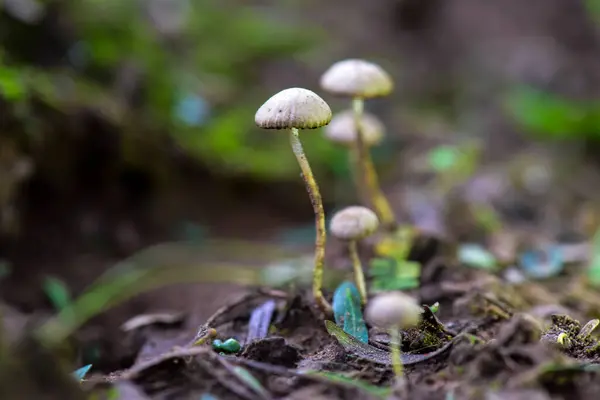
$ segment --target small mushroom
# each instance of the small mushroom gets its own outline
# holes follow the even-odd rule
[[[365,311],[365,319],[372,325],[380,328],[387,329],[390,335],[390,344],[391,348],[393,369],[399,386],[404,382],[404,378],[400,347],[401,341],[400,330],[416,326],[421,318],[422,309],[418,304],[415,299],[401,292],[395,291],[380,294],[371,300],[368,304]]]
[[[349,147],[353,147],[356,143],[357,131],[354,121],[354,114],[353,110],[346,110],[335,115],[330,123],[325,129],[325,135],[327,139],[337,144]],[[362,116],[362,133],[364,144],[368,147],[376,146],[383,140],[385,129],[380,120],[374,115],[365,112]]]
[[[314,209],[316,225],[316,243],[313,280],[313,295],[318,306],[326,313],[331,313],[331,307],[322,294],[322,286],[325,250],[326,237],[325,224],[325,216],[320,192],[305,154],[299,138],[299,129],[314,129],[327,125],[331,120],[332,116],[331,109],[325,101],[312,91],[301,88],[290,88],[277,93],[267,100],[257,111],[255,117],[255,124],[264,129],[288,129],[291,146],[300,166],[305,183]]]
[[[322,76],[320,82],[322,88],[333,94],[348,97],[365,99],[386,96],[392,92],[393,88],[393,82],[389,74],[378,65],[368,61],[360,59],[347,59],[334,63]]]
[[[371,325],[386,329],[394,327],[401,329],[406,329],[417,325],[421,317],[422,309],[414,298],[399,291],[393,291],[380,294],[371,299],[365,311],[366,319]]]
[[[363,304],[367,302],[367,290],[362,266],[357,249],[357,242],[362,239],[374,233],[379,228],[379,221],[377,215],[369,209],[361,206],[350,206],[340,211],[334,215],[330,223],[330,230],[333,236],[348,243],[350,257],[352,261],[355,279]]]
[[[382,223],[387,229],[392,230],[396,228],[396,218],[388,202],[380,188],[377,175],[369,151],[365,147],[365,130],[363,118],[364,110],[364,100],[367,99],[389,95],[393,89],[393,82],[389,74],[376,64],[361,59],[347,59],[333,64],[321,77],[320,84],[323,89],[335,95],[351,97],[352,101],[356,136],[356,142],[355,149],[357,162],[361,177],[361,183],[365,188],[375,211],[378,215]]]

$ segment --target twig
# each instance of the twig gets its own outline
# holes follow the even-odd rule
[[[212,316],[208,318],[204,325],[209,326],[214,326],[217,319],[241,304],[254,298],[258,296],[255,292],[245,294],[240,298],[235,301],[225,305],[219,308]]]
[[[179,358],[186,359],[190,359],[191,357],[206,353],[213,352],[210,348],[202,346],[197,346],[195,347],[177,347],[170,351],[162,354],[149,360],[139,363],[123,373],[119,378],[119,380],[130,380],[134,379],[136,375],[148,368],[159,364],[170,359]]]
[[[265,287],[261,287],[257,289],[258,293],[266,297],[270,297],[275,298],[282,299],[286,300],[290,298],[290,294],[284,291]]]
[[[283,291],[265,288],[260,288],[255,291],[245,294],[240,298],[230,303],[223,306],[216,311],[212,316],[208,318],[204,325],[209,326],[214,326],[216,320],[236,307],[248,301],[261,297],[270,297],[284,299],[289,299],[289,294]]]

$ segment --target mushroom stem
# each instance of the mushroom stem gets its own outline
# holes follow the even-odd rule
[[[352,102],[356,132],[356,140],[355,151],[359,166],[361,183],[365,186],[374,210],[377,214],[383,226],[392,232],[397,227],[396,218],[387,200],[380,187],[376,171],[368,149],[365,147],[361,122],[364,109],[364,100],[359,97],[354,97]]]
[[[354,144],[348,153],[348,157],[349,169],[350,170],[353,182],[357,190],[358,197],[362,204],[368,205],[370,202],[370,197],[365,188],[363,181],[363,177],[361,165],[359,161],[358,152],[356,148],[356,142]]]
[[[390,340],[391,354],[392,367],[398,383],[400,385],[404,380],[403,366],[401,358],[401,352],[400,348],[401,344],[401,336],[399,328],[396,324],[389,329]]]
[[[366,304],[367,300],[367,290],[363,271],[362,264],[359,257],[357,249],[357,240],[350,240],[348,243],[350,257],[352,261],[355,279],[358,290],[361,298],[362,304]]]
[[[396,218],[389,203],[380,188],[376,171],[372,159],[368,152],[364,162],[365,174],[370,188],[374,210],[377,212],[383,226],[390,231],[394,231],[397,227]]]
[[[297,128],[291,128],[290,137],[291,146],[299,164],[302,172],[302,176],[309,194],[315,215],[316,230],[315,251],[315,257],[313,275],[313,295],[317,304],[325,313],[329,314],[333,311],[331,307],[324,297],[322,291],[322,287],[326,239],[325,220],[325,215],[320,192],[305,154],[299,138],[299,133]]]

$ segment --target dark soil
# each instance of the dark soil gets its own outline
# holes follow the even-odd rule
[[[438,298],[428,298],[442,304],[445,327],[455,335],[465,331],[477,336],[481,341],[459,340],[446,352],[437,357],[406,366],[409,385],[399,398],[438,399],[456,398],[463,399],[494,398],[583,398],[600,392],[598,371],[594,364],[600,359],[600,347],[596,339],[576,340],[582,324],[565,316],[552,315],[549,330],[543,330],[543,321],[524,313],[518,297],[503,298],[504,293],[495,293],[459,268],[444,267],[444,281],[427,281],[428,285],[463,284],[463,291],[449,294],[440,289]],[[243,366],[253,373],[268,392],[268,398],[298,398],[309,395],[324,398],[373,398],[372,394],[342,383],[336,384],[300,374],[302,370],[338,371],[352,379],[359,379],[377,386],[393,385],[393,376],[389,366],[362,359],[345,350],[325,330],[322,316],[313,308],[309,299],[302,295],[291,295],[288,300],[278,299],[280,305],[268,337],[244,344],[248,331],[247,320],[255,305],[246,298],[241,309],[224,313],[212,327],[216,329],[220,338],[236,337],[245,346],[238,356],[219,355],[207,347],[179,348],[167,354],[158,354],[149,362],[138,362],[118,378],[110,378],[111,382],[127,381],[139,386],[150,398],[199,398],[202,393],[210,392],[221,398],[259,398],[249,386],[235,384],[236,389],[227,386],[235,380],[229,369],[237,365]],[[574,341],[569,348],[560,349],[555,336],[565,331]],[[406,334],[403,344],[404,351],[411,351],[410,335]],[[151,336],[161,337],[158,330]],[[259,296],[264,302],[267,296]]]
[[[386,397],[409,399],[560,399],[595,398],[600,392],[600,342],[591,334],[595,323],[574,319],[584,304],[572,303],[571,309],[564,306],[579,278],[560,277],[548,283],[511,284],[487,273],[459,265],[453,260],[432,252],[426,257],[420,253],[424,264],[421,287],[413,293],[424,305],[439,301],[440,307],[435,315],[426,306],[420,327],[404,332],[402,346],[408,385],[396,388],[389,362],[342,346],[324,327],[325,316],[315,308],[309,293],[301,291],[252,290],[238,300],[222,308],[197,329],[189,330],[184,322],[186,315],[165,313],[137,317],[123,327],[119,370],[93,371],[82,385],[85,391],[104,398],[135,399],[305,399],[369,399]],[[51,355],[32,340],[14,347],[27,369],[40,370],[26,379],[35,398],[84,398],[62,374],[40,367],[40,360],[53,360]],[[210,339],[226,340],[236,338],[243,347],[237,354],[226,354],[212,349]],[[533,285],[539,293],[549,293],[546,288],[557,280],[568,289],[553,292],[556,303],[547,305],[531,294]],[[387,334],[371,327],[370,344],[387,352]],[[265,307],[266,302],[273,315],[263,315],[262,329],[251,316],[257,308]],[[348,379],[335,381],[314,373],[328,371]],[[240,374],[238,366],[250,372],[260,385],[244,379]],[[435,340],[423,344],[428,331],[435,334]],[[194,338],[208,338],[203,344],[192,346]],[[14,379],[24,379],[24,375],[14,370]],[[358,381],[370,385],[370,390],[356,385]],[[391,392],[376,392],[376,388],[390,388]],[[216,336],[204,336],[212,329],[216,330]],[[43,386],[48,379],[54,382],[49,386]]]

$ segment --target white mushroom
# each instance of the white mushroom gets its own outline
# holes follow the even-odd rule
[[[396,227],[396,218],[389,203],[380,188],[376,172],[368,150],[364,144],[368,144],[366,129],[363,116],[364,112],[364,100],[367,99],[389,95],[393,89],[393,82],[388,73],[375,63],[359,59],[347,59],[333,64],[321,77],[320,84],[323,89],[335,95],[351,97],[355,129],[355,145],[353,149],[356,154],[356,170],[361,178],[357,180],[360,192],[366,197],[386,228],[393,231]]]
[[[325,136],[332,142],[346,146],[352,146],[356,143],[357,131],[354,119],[354,114],[352,110],[347,110],[335,115],[325,130]],[[364,142],[367,147],[371,147],[377,145],[383,140],[385,128],[379,119],[375,116],[369,113],[363,113],[362,118],[362,131]]]
[[[351,206],[342,210],[335,214],[330,223],[330,230],[333,236],[341,240],[347,241],[349,250],[350,257],[352,261],[355,279],[363,304],[367,302],[367,290],[361,261],[358,255],[357,245],[357,241],[362,239],[374,233],[379,228],[379,221],[377,215],[369,209],[361,206]]]
[[[400,329],[406,329],[417,325],[421,317],[422,308],[417,303],[415,299],[401,292],[395,291],[381,294],[372,299],[367,306],[365,312],[365,318],[370,324],[378,327],[387,329],[390,335],[390,341],[392,364],[398,386],[404,385],[405,381],[401,356],[401,340]]]
[[[333,64],[322,76],[320,82],[321,87],[331,93],[336,95],[352,97],[352,98],[359,97],[364,99],[385,96],[390,94],[393,89],[393,82],[389,74],[376,64],[365,60],[357,59],[347,59]]]
[[[422,310],[414,298],[397,291],[383,293],[370,300],[365,311],[365,318],[371,325],[386,329],[395,328],[403,329],[415,326],[417,325],[421,316]]]
[[[256,126],[266,129],[289,129],[289,136],[292,149],[301,168],[302,173],[313,207],[316,218],[316,239],[315,258],[313,278],[313,294],[318,305],[325,313],[331,313],[331,307],[322,295],[322,286],[326,237],[325,224],[325,217],[320,192],[305,154],[299,138],[299,129],[313,129],[327,125],[331,120],[332,116],[331,109],[325,101],[312,91],[300,88],[290,88],[277,93],[267,100],[257,111],[255,117]]]
[[[256,125],[264,129],[315,129],[326,125],[332,120],[332,113],[330,108],[324,100],[312,91],[301,88],[290,88],[282,91],[274,95],[265,102],[258,110],[255,115],[255,121]]]

